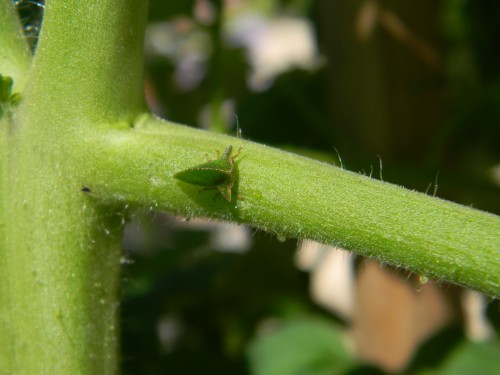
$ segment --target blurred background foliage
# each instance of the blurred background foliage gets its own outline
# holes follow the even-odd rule
[[[195,0],[173,1],[151,0],[145,50],[146,97],[153,112],[172,121],[235,135],[238,123],[243,138],[297,152],[415,190],[499,214],[500,158],[500,2],[484,0],[280,0]],[[197,220],[182,219],[149,210],[135,213],[124,237],[122,329],[123,374],[247,374],[270,375],[307,374],[500,374],[498,333],[500,304],[452,286],[430,281],[364,260],[315,244],[298,242],[247,228]],[[27,34],[34,49],[44,2],[20,0],[16,2]],[[423,329],[422,324],[438,316],[437,323]],[[333,253],[342,254],[333,265],[328,260]],[[343,285],[335,276],[345,275]],[[329,303],[342,295],[345,300]]]

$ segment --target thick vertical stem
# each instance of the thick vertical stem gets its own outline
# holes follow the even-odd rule
[[[24,83],[30,66],[31,56],[28,45],[24,38],[21,26],[13,5],[12,0],[0,0],[0,74],[4,76],[9,76],[13,78],[14,82],[14,92],[20,92],[24,86]]]
[[[0,285],[0,373],[17,374],[115,374],[119,368],[119,344],[118,320],[121,243],[121,231],[124,218],[119,206],[104,207],[81,191],[84,168],[89,168],[74,147],[83,134],[90,136],[99,128],[130,121],[143,106],[142,74],[142,41],[145,24],[147,1],[106,0],[75,2],[48,0],[40,39],[21,104],[8,120],[2,122],[1,198]]]
[[[34,59],[28,94],[35,95],[42,108],[57,106],[58,113],[65,111],[71,117],[81,117],[100,122],[126,121],[144,108],[143,91],[143,41],[147,10],[147,1],[125,0],[117,0],[70,2],[62,0],[48,0],[36,55]]]

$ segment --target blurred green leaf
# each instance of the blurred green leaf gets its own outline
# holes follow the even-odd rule
[[[321,320],[311,318],[289,322],[271,334],[259,338],[250,346],[249,355],[253,375],[328,375],[341,374],[352,365],[352,359],[341,338],[341,332],[334,324]]]
[[[500,351],[500,345],[498,341],[491,343],[479,343],[467,342],[459,346],[451,355],[440,370],[435,373],[440,375],[495,375],[500,373],[500,363],[499,359]]]

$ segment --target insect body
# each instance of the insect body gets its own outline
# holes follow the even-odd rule
[[[224,198],[229,202],[231,202],[232,192],[236,177],[236,169],[235,160],[239,155],[241,148],[235,156],[231,156],[233,148],[230,144],[218,159],[201,164],[176,173],[173,177],[179,180],[187,183],[204,187],[204,190],[217,189]]]

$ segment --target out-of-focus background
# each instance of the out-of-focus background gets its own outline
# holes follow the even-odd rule
[[[151,110],[166,119],[236,136],[238,123],[243,138],[296,152],[425,193],[500,214],[500,2],[485,0],[196,0],[174,1],[151,0],[145,47],[146,94]],[[499,301],[346,253],[314,242],[283,238],[242,226],[175,217],[169,214],[145,210],[134,214],[124,236],[122,330],[123,374],[214,374],[301,375],[405,373],[410,374],[500,374]],[[34,46],[43,2],[20,0],[15,2]]]

